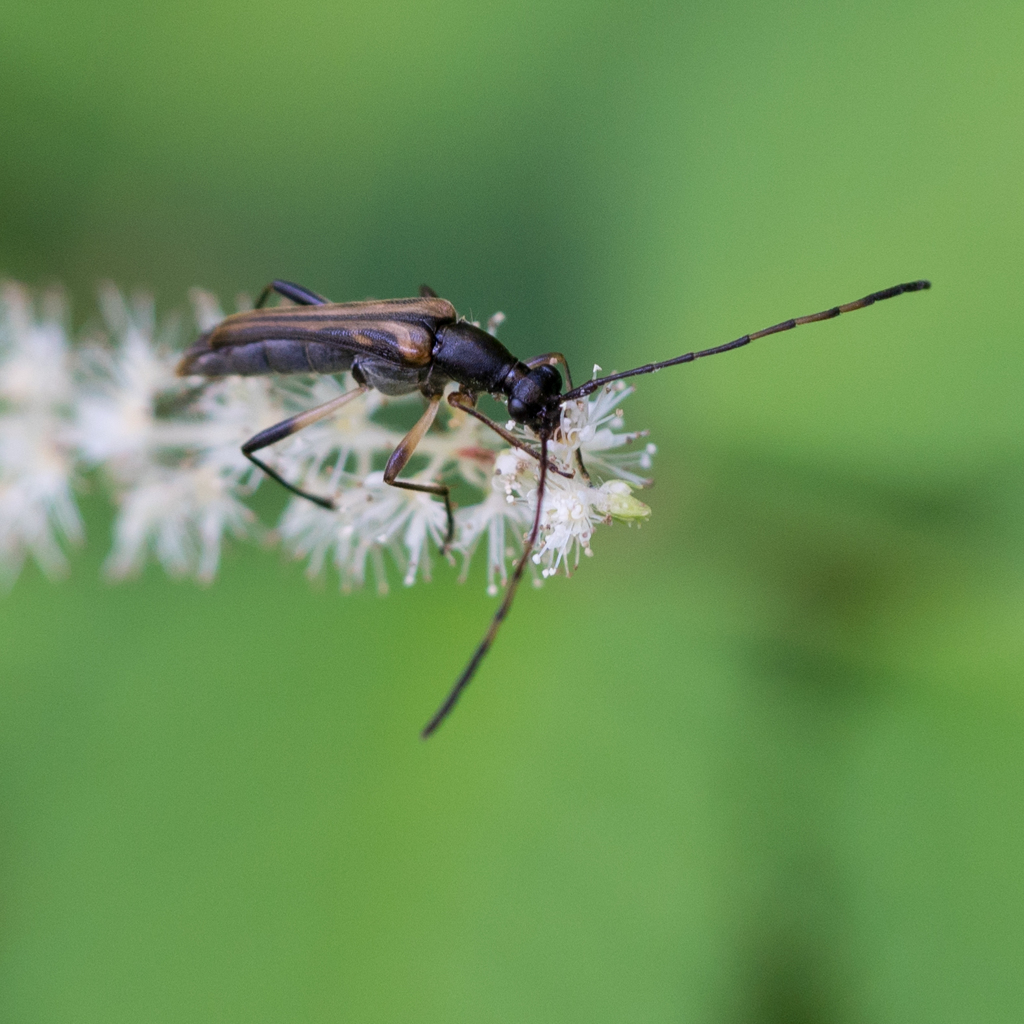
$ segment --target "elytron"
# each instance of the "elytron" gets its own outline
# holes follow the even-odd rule
[[[437,415],[447,384],[459,385],[447,395],[449,404],[478,418],[511,445],[524,449],[539,461],[538,497],[533,523],[502,600],[484,636],[452,690],[423,730],[424,739],[432,734],[452,710],[491,645],[508,611],[539,533],[547,472],[572,475],[548,460],[548,446],[558,424],[563,404],[585,397],[608,383],[739,348],[757,339],[853,311],[902,294],[930,288],[930,282],[923,280],[897,285],[814,314],[789,319],[720,345],[590,380],[574,389],[565,357],[555,352],[520,361],[489,333],[458,316],[452,304],[424,285],[418,298],[334,303],[299,285],[276,279],[263,290],[254,310],[233,314],[205,333],[184,354],[176,370],[180,376],[199,375],[212,378],[234,375],[351,373],[357,387],[331,401],[291,417],[256,434],[241,447],[244,454],[263,471],[296,494],[328,509],[335,507],[330,498],[309,493],[284,479],[254,453],[336,412],[342,406],[373,388],[388,396],[420,392],[427,401],[426,410],[390,456],[383,474],[388,485],[438,495],[444,502],[448,521],[444,550],[453,542],[454,524],[449,488],[443,484],[412,481],[398,478]],[[505,401],[510,419],[531,429],[539,440],[539,451],[475,408],[482,393]],[[274,291],[296,305],[262,308]]]

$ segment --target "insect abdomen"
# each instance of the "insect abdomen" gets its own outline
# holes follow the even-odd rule
[[[211,377],[234,375],[248,375],[308,373],[325,374],[348,370],[351,366],[354,354],[337,345],[308,341],[269,339],[244,344],[209,348],[206,334],[183,355],[177,370],[180,376],[196,374]]]

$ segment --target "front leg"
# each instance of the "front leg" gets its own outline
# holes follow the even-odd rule
[[[447,519],[447,530],[445,540],[441,550],[443,555],[447,555],[454,536],[454,521],[450,498],[450,490],[447,485],[420,483],[397,479],[398,475],[407,464],[426,432],[432,424],[438,411],[442,396],[438,394],[430,398],[427,409],[390,456],[384,471],[384,482],[392,486],[441,496],[444,500]]]
[[[448,397],[449,404],[454,408],[461,410],[475,417],[497,434],[511,446],[524,451],[539,461],[541,457],[538,451],[513,434],[503,426],[495,422],[475,407],[476,398],[472,393],[460,390],[451,393]],[[573,474],[562,469],[549,459],[547,464],[549,471],[571,479]]]

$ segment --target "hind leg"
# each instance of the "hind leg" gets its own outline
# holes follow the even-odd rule
[[[266,286],[255,304],[255,308],[261,308],[272,293],[277,293],[301,305],[313,305],[328,304],[329,300],[306,288],[283,280],[275,280]]]
[[[369,390],[368,385],[362,385],[310,410],[297,414],[262,431],[248,440],[242,447],[242,453],[265,473],[293,493],[325,508],[334,510],[335,506],[332,500],[309,493],[290,483],[253,453],[292,435],[302,429],[329,416],[348,402]]]

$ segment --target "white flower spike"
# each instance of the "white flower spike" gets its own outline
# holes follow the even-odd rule
[[[344,591],[361,586],[371,571],[380,593],[387,593],[390,562],[405,586],[428,578],[445,533],[444,505],[434,496],[385,485],[380,469],[403,437],[419,399],[387,397],[374,390],[275,446],[267,457],[277,472],[306,490],[330,498],[337,507],[330,512],[298,497],[289,499],[274,532],[261,527],[247,501],[265,477],[242,455],[241,444],[264,427],[343,394],[354,385],[346,373],[305,378],[269,376],[180,379],[174,370],[191,332],[174,319],[159,319],[149,296],[126,296],[110,284],[100,288],[101,327],[74,344],[62,296],[52,291],[37,298],[21,285],[6,283],[0,295],[0,582],[13,583],[28,556],[51,576],[67,570],[65,548],[84,536],[73,488],[86,474],[99,474],[117,507],[112,546],[103,570],[113,580],[135,575],[152,559],[171,575],[209,583],[216,575],[224,539],[278,539],[285,550],[304,561],[311,578],[334,568]],[[551,445],[551,459],[565,475],[550,472],[535,557],[535,584],[558,571],[570,571],[591,548],[595,527],[612,520],[639,521],[650,512],[630,491],[645,484],[652,447],[629,446],[643,434],[625,432],[619,406],[632,390],[622,386],[567,404]],[[459,559],[462,579],[486,536],[486,588],[492,596],[505,586],[534,519],[538,473],[537,459],[505,443],[479,421],[461,410],[449,410],[421,440],[410,479],[458,486],[460,500],[448,560]],[[196,330],[212,330],[225,316],[217,297],[195,288],[190,294]],[[492,335],[506,318],[495,313],[486,325]],[[516,434],[535,447],[537,436],[516,426]],[[253,303],[242,295],[235,308],[248,310]]]

